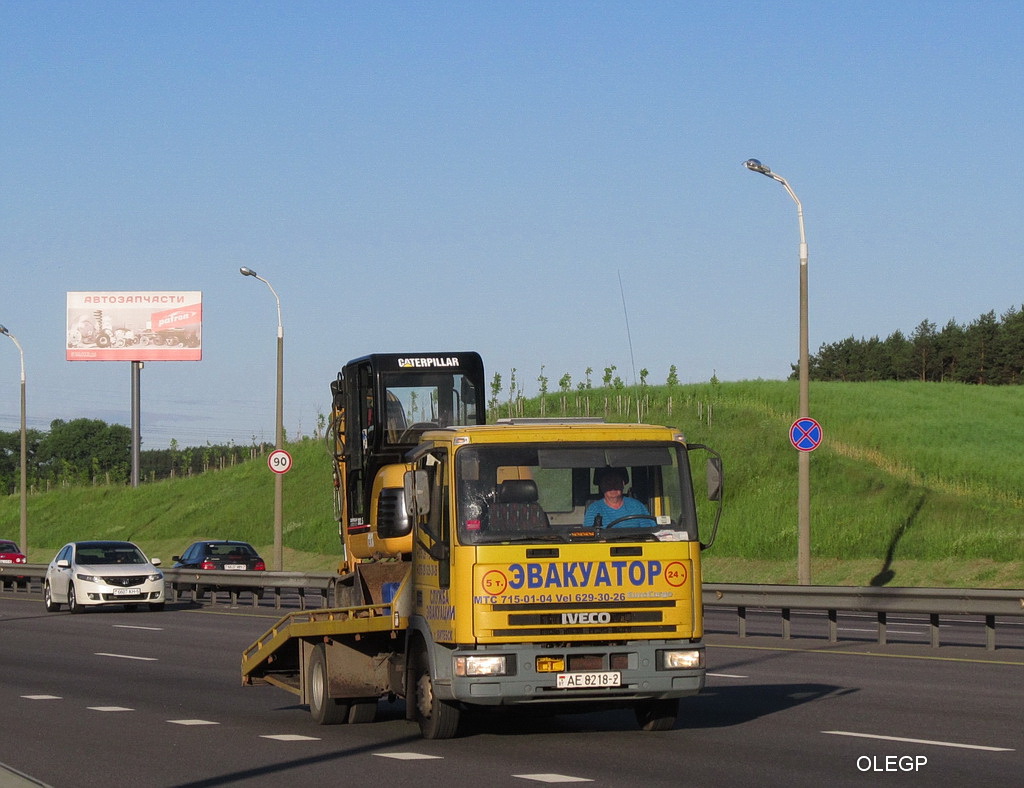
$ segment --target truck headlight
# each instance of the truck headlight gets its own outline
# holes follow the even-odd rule
[[[667,650],[659,652],[660,669],[667,670],[692,669],[701,668],[705,667],[704,651],[699,649],[687,649],[683,650]]]
[[[455,676],[496,676],[507,675],[507,656],[468,655],[455,657]]]

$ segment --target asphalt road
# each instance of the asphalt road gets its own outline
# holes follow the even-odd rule
[[[558,716],[488,714],[471,716],[460,739],[423,741],[398,704],[380,703],[378,723],[318,727],[293,695],[272,687],[241,687],[239,674],[240,651],[278,618],[271,609],[171,605],[163,612],[89,611],[82,615],[46,614],[39,596],[3,595],[0,604],[0,763],[42,783],[60,788],[88,785],[119,786],[325,785],[518,786],[559,782],[591,782],[606,786],[865,785],[869,784],[1016,786],[1024,769],[1024,650],[947,646],[938,650],[907,641],[879,648],[871,639],[831,644],[821,638],[738,637],[709,630],[709,687],[703,695],[686,701],[675,731],[641,733],[627,711]],[[0,786],[31,784],[0,769]]]

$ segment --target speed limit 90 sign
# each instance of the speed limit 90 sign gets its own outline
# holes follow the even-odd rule
[[[268,465],[271,471],[278,474],[284,474],[289,470],[292,464],[292,459],[289,453],[282,449],[272,451],[268,456]]]

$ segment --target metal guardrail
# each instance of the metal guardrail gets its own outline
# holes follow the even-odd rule
[[[931,647],[940,647],[940,621],[943,616],[976,616],[985,618],[986,648],[993,651],[996,646],[996,617],[1024,617],[1024,590],[855,587],[757,585],[733,584],[705,584],[703,588],[704,607],[733,608],[737,611],[737,635],[746,637],[747,610],[752,609],[779,610],[782,626],[782,638],[791,638],[791,615],[793,610],[827,612],[829,642],[838,642],[838,612],[872,613],[876,615],[878,631],[878,643],[884,645],[887,641],[887,619],[890,614],[923,614],[929,617]]]
[[[336,603],[335,587],[339,578],[338,574],[313,574],[293,572],[210,570],[192,570],[168,568],[162,570],[166,581],[171,585],[169,599],[176,602],[186,594],[190,595],[191,601],[198,602],[210,591],[211,603],[216,605],[218,593],[227,592],[230,605],[237,605],[239,593],[249,593],[253,606],[257,606],[261,598],[268,592],[274,595],[276,609],[281,609],[282,591],[291,590],[298,594],[301,609],[306,609],[308,592],[312,591],[321,598],[320,607],[333,607]]]
[[[1024,617],[1024,590],[805,586],[732,584],[704,584],[703,603],[706,608],[736,609],[737,635],[746,637],[747,612],[753,609],[779,612],[784,640],[791,637],[792,611],[826,612],[829,643],[838,641],[838,616],[839,612],[870,613],[876,615],[879,645],[887,644],[887,616],[895,614],[928,615],[932,647],[940,647],[940,621],[943,616],[975,616],[984,618],[987,650],[995,650],[997,617]],[[220,589],[210,594],[211,604],[218,604],[217,593],[227,593],[231,605],[238,605],[239,594],[249,593],[254,607],[268,591],[274,594],[276,608],[281,608],[282,592],[288,590],[298,593],[302,610],[307,608],[307,596],[319,596],[322,607],[336,607],[338,575],[289,572],[264,572],[209,570],[198,571],[167,568],[162,570],[171,587],[169,599],[176,601],[189,593],[191,601],[201,601],[196,588]],[[47,565],[30,564],[26,565],[0,565],[0,592],[17,577],[25,578],[27,592],[41,591]]]
[[[282,608],[282,592],[292,591],[298,595],[300,608],[305,610],[310,596],[319,596],[317,607],[330,607],[336,605],[335,588],[339,576],[335,574],[314,574],[293,572],[206,570],[200,571],[160,567],[169,585],[167,599],[176,602],[186,598],[194,602],[205,601],[208,595],[210,604],[217,605],[221,595],[227,595],[227,604],[234,606],[238,604],[240,594],[249,594],[255,607],[268,592],[274,596],[276,610]],[[41,564],[0,565],[0,594],[9,586],[13,592],[41,593],[47,565]]]

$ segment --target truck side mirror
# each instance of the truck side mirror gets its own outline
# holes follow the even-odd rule
[[[708,458],[706,466],[706,473],[707,495],[709,501],[721,501],[723,493],[723,470],[722,461],[720,457],[713,456]]]
[[[420,517],[430,512],[430,499],[428,477],[426,470],[414,470],[405,472],[403,479],[404,493],[406,510],[414,521]]]

